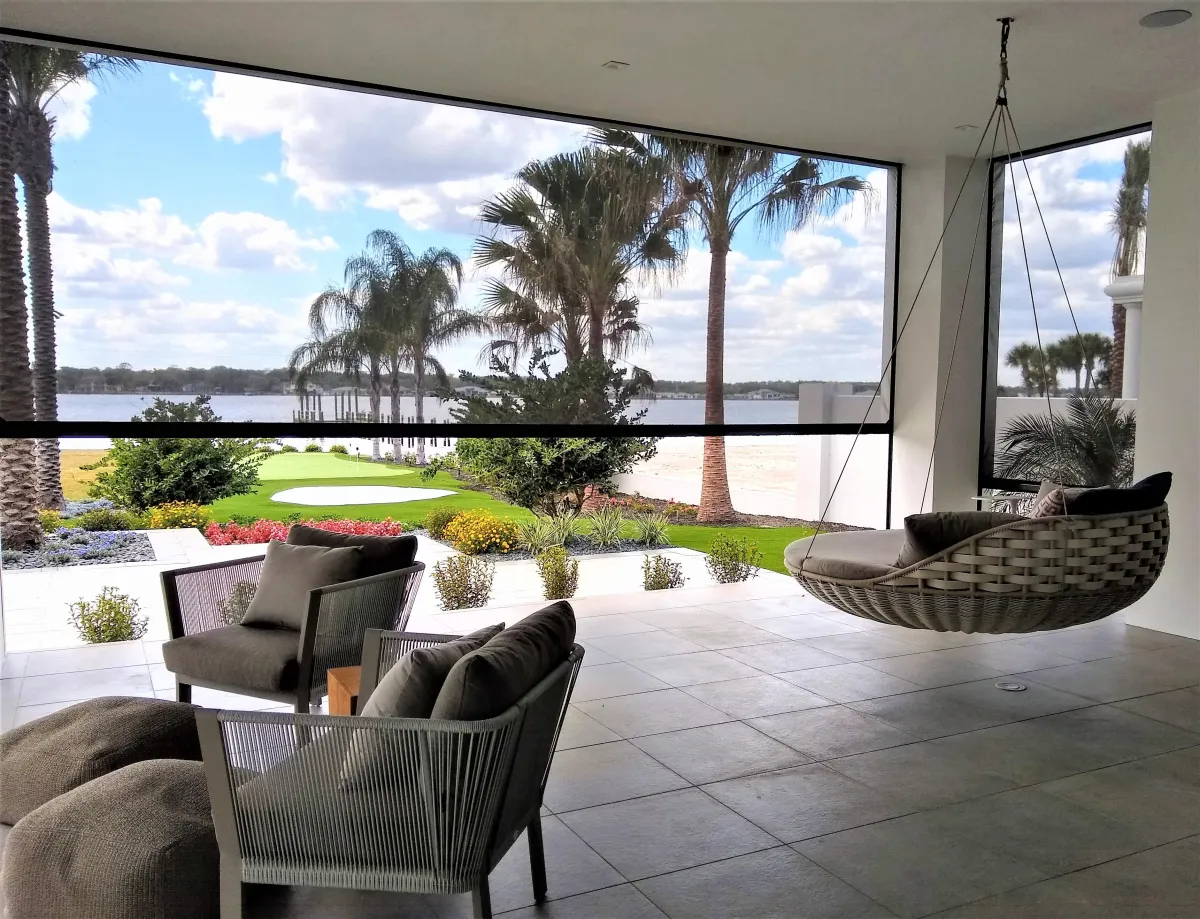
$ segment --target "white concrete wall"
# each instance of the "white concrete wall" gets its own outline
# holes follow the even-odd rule
[[[1128,612],[1127,622],[1200,640],[1200,90],[1158,103],[1153,116],[1153,186],[1148,217],[1142,350],[1135,475],[1140,476],[1169,469],[1175,478],[1169,499],[1172,527],[1169,554],[1162,576],[1148,595]]]

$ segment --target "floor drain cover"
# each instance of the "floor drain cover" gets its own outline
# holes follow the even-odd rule
[[[1001,681],[995,684],[996,688],[1004,691],[1015,692],[1025,691],[1028,687],[1024,684],[1016,682]]]

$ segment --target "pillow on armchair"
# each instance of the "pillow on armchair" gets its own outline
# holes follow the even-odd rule
[[[357,576],[363,578],[399,570],[412,566],[415,562],[418,545],[414,535],[388,536],[354,535],[343,534],[295,523],[289,530],[285,542],[290,545],[315,546],[331,548],[359,547],[363,552],[361,568]]]
[[[291,545],[272,540],[268,545],[257,588],[242,620],[242,626],[278,627],[300,631],[306,617],[311,590],[359,578],[364,553],[361,547],[332,548]]]

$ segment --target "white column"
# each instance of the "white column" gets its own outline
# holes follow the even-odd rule
[[[892,526],[899,526],[905,515],[929,510],[972,509],[978,481],[978,454],[983,356],[986,247],[986,212],[979,233],[968,286],[968,266],[988,186],[988,171],[984,162],[975,165],[938,254],[921,288],[930,259],[971,164],[969,158],[953,157],[908,164],[904,166],[899,241],[899,323],[903,324],[920,286],[922,291],[903,334],[897,356],[892,511]],[[932,452],[934,464],[927,494],[921,503]],[[943,418],[934,453],[934,432],[940,410]]]
[[[1133,275],[1118,278],[1105,287],[1105,294],[1113,300],[1114,305],[1123,308],[1125,313],[1125,331],[1123,353],[1123,373],[1121,399],[1136,399],[1138,395],[1140,374],[1141,332],[1144,285],[1144,275]]]
[[[1145,300],[1150,306],[1141,327],[1141,350],[1149,358],[1140,369],[1140,396],[1137,407],[1136,477],[1166,470],[1173,472],[1173,486],[1168,499],[1171,510],[1171,538],[1167,561],[1158,581],[1146,597],[1128,611],[1128,623],[1200,640],[1200,90],[1157,103],[1154,111],[1152,149],[1156,193],[1152,193],[1148,216]]]

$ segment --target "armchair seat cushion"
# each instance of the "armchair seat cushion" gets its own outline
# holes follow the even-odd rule
[[[299,672],[299,631],[288,629],[232,625],[165,642],[161,650],[167,669],[175,674],[201,681],[258,691],[284,693],[296,690]]]
[[[363,578],[399,570],[412,566],[415,562],[418,545],[416,537],[411,535],[394,536],[348,535],[296,524],[289,529],[286,541],[289,545],[314,546],[329,548],[359,547],[363,552],[358,576]]]
[[[39,806],[87,782],[134,763],[162,758],[199,760],[201,755],[192,705],[165,700],[127,697],[104,697],[77,703],[0,735],[0,823],[14,824]]]
[[[219,857],[203,764],[198,762],[162,759],[130,765],[80,786],[39,807],[24,818],[9,832],[4,855],[3,881],[7,919],[44,919],[49,916],[106,919],[211,919],[219,914]]]

